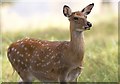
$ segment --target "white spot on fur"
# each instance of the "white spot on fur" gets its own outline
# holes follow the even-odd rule
[[[20,43],[22,44],[21,46],[23,49],[25,45],[21,43],[24,43],[22,42]]]
[[[24,64],[22,61],[21,64]]]
[[[60,60],[56,63],[60,64]]]
[[[30,69],[32,69],[32,66],[30,66]]]
[[[12,60],[15,62],[15,59]]]
[[[39,56],[39,54],[36,55]]]
[[[27,50],[26,46],[25,49],[24,47],[25,51]]]
[[[47,65],[51,64],[50,63],[50,61],[45,64]]]
[[[49,55],[46,55],[46,57],[49,57]]]
[[[27,67],[27,64],[25,64],[25,67]]]
[[[39,64],[36,65],[39,66]]]
[[[44,62],[44,60],[41,61]]]
[[[23,54],[20,54],[21,57],[23,57]]]
[[[51,59],[55,58],[55,56],[52,56]]]
[[[13,51],[14,51],[14,48],[10,49]]]
[[[31,44],[31,48],[34,48],[33,44],[32,46]]]
[[[17,54],[19,54],[19,51],[17,51]]]
[[[53,53],[48,53],[51,55]]]
[[[24,47],[23,42],[24,41],[19,42],[23,45],[21,46]]]
[[[17,50],[18,49],[14,49],[15,53]]]
[[[41,45],[44,46],[44,44]]]
[[[30,54],[27,55],[30,56]]]
[[[49,49],[49,47],[46,48]]]
[[[28,60],[29,59],[26,59],[26,63]]]
[[[47,50],[50,51],[51,51],[51,49]]]
[[[18,61],[19,62],[20,62],[19,58]]]
[[[28,52],[24,53],[27,55],[28,55]]]

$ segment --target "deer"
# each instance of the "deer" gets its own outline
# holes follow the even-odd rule
[[[41,40],[33,38],[24,38],[13,43],[9,46],[7,53],[8,58],[13,68],[18,74],[22,80],[22,81],[19,82],[19,84],[32,84],[32,82],[36,79],[44,83],[51,83],[56,82],[60,84],[66,84],[71,83],[73,82],[77,84],[77,80],[80,75],[82,71],[84,54],[85,50],[84,45],[84,31],[89,30],[91,29],[92,25],[93,24],[88,21],[87,20],[87,15],[90,14],[91,11],[94,6],[94,3],[88,5],[80,11],[78,11],[72,12],[70,7],[66,5],[63,6],[63,13],[65,17],[67,17],[70,23],[70,41],[53,41]]]

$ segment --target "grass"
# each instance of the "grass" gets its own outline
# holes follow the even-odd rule
[[[84,68],[82,73],[78,80],[78,81],[83,82],[117,82],[118,80],[118,31],[117,24],[115,21],[118,19],[116,18],[111,18],[111,20],[106,22],[99,22],[99,24],[95,24],[91,30],[85,32],[85,51],[84,64]],[[0,80],[0,82],[4,81],[5,82],[10,82],[17,81],[19,80],[19,76],[15,72],[12,76],[13,70],[7,58],[6,53],[7,48],[10,44],[11,43],[27,36],[28,37],[32,37],[47,40],[69,40],[69,30],[67,29],[62,30],[59,28],[49,28],[45,30],[27,31],[19,31],[15,33],[11,32],[7,32],[2,34],[2,52],[0,52],[0,61],[2,61],[2,80]],[[1,58],[2,56],[2,60]]]

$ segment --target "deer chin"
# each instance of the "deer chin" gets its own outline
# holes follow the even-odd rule
[[[76,29],[77,32],[81,32],[85,30],[86,29]]]

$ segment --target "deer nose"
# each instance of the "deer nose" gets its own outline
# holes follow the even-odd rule
[[[92,24],[89,22],[87,22],[87,25],[90,27],[92,27]]]

